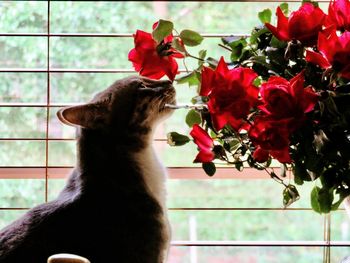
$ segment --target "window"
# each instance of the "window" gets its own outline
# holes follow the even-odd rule
[[[56,111],[63,106],[86,101],[95,93],[102,90],[115,80],[134,73],[126,56],[133,45],[132,34],[138,29],[150,31],[152,24],[161,17],[168,18],[175,22],[176,28],[182,29],[187,27],[202,32],[205,37],[204,45],[211,57],[230,56],[217,46],[221,36],[233,34],[246,36],[258,22],[257,13],[265,8],[275,9],[279,2],[242,1],[242,2],[113,2],[49,1],[32,2],[20,1],[0,1],[0,8],[0,167],[0,227],[4,226],[31,207],[54,198],[64,183],[64,179],[75,162],[74,129],[62,125],[56,118]],[[195,144],[180,148],[171,148],[166,145],[165,133],[174,130],[187,132],[183,124],[185,111],[179,110],[159,130],[154,143],[161,158],[168,168],[170,176],[168,204],[174,240],[169,263],[226,262],[294,262],[297,257],[299,262],[319,262],[327,258],[332,262],[338,262],[349,253],[349,222],[343,210],[335,212],[330,216],[319,216],[310,210],[308,191],[302,192],[300,201],[286,210],[282,209],[281,192],[265,174],[247,169],[241,174],[232,168],[222,167],[214,177],[209,179],[192,160],[196,152]],[[177,85],[178,101],[186,103],[196,93],[185,85]],[[294,1],[289,3],[292,10],[300,4]],[[193,48],[191,52],[195,54],[200,50]],[[188,60],[188,66],[197,62]],[[326,10],[327,3],[320,4]]]

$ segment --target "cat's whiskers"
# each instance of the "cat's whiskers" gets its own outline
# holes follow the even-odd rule
[[[201,110],[209,108],[206,106],[208,105],[202,104],[194,104],[190,105],[186,104],[165,104],[164,108],[175,109],[173,110],[178,109],[192,109]]]

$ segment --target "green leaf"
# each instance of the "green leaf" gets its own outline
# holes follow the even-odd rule
[[[333,211],[339,210],[338,209],[340,205],[343,201],[345,198],[340,198],[337,202],[332,204],[331,209]]]
[[[285,48],[287,46],[287,42],[281,41],[274,36],[273,35],[270,42],[270,46],[272,47],[279,48]]]
[[[230,42],[224,42],[224,44],[228,46],[232,49],[234,49],[239,46],[242,46],[243,48],[247,46],[247,42],[246,39],[247,38],[241,37],[240,38]]]
[[[213,176],[216,172],[216,167],[214,163],[213,162],[210,162],[206,163],[202,163],[202,167],[205,172],[208,176]]]
[[[333,190],[334,189],[322,188],[315,186],[312,191],[311,194],[311,205],[314,211],[318,212],[319,213],[329,213],[332,209],[332,204],[334,199]]]
[[[266,167],[270,167],[270,166],[272,162],[272,158],[270,156],[269,159],[266,161],[265,166]]]
[[[233,138],[233,139],[228,142],[230,143],[228,143],[230,148],[229,151],[232,152],[236,151],[241,145],[240,140],[236,138]]]
[[[167,143],[171,146],[181,146],[189,142],[190,140],[190,138],[188,136],[180,134],[176,132],[171,132],[167,134]]]
[[[280,177],[286,177],[288,168],[287,168],[286,164],[281,164],[280,167],[281,167],[280,172]]]
[[[283,203],[286,208],[296,201],[300,199],[300,196],[295,186],[290,184],[287,186],[286,186],[283,192]]]
[[[272,67],[270,63],[268,61],[266,56],[255,56],[245,61],[244,60],[244,64],[247,64],[252,63],[261,65],[268,69],[271,69]]]
[[[172,33],[174,26],[172,22],[170,21],[160,19],[156,28],[153,30],[152,35],[153,39],[157,41],[159,43],[166,37],[170,35]]]
[[[204,96],[196,96],[192,98],[191,101],[192,104],[204,104],[208,102],[208,97]]]
[[[229,44],[240,40],[243,38],[240,36],[227,36],[229,37],[225,37],[221,38],[222,41],[224,45],[229,45]]]
[[[304,181],[312,181],[312,179],[306,169],[304,164],[298,161],[296,162],[295,163],[293,169],[294,179],[296,183],[300,185],[303,184]]]
[[[247,47],[247,42],[245,38],[241,37],[240,38],[234,37],[225,37],[227,38],[222,38],[222,42],[226,45],[230,47],[232,51],[231,54],[231,61],[237,61],[241,58],[243,54],[243,50]]]
[[[238,171],[242,172],[244,168],[243,163],[242,161],[238,161],[235,163],[235,167]]]
[[[311,206],[314,211],[318,213],[321,213],[321,209],[318,199],[320,188],[321,187],[315,186],[311,192],[310,198],[311,200]]]
[[[182,45],[181,40],[179,37],[175,37],[172,42],[172,47],[179,51],[183,53],[186,53],[186,50],[184,46]]]
[[[244,46],[241,44],[237,45],[234,49],[233,47],[230,57],[231,61],[237,61],[242,57]]]
[[[249,40],[252,45],[257,43],[259,37],[262,35],[271,32],[265,27],[261,28],[263,29],[255,29],[253,30],[249,39]]]
[[[189,127],[193,127],[194,124],[200,124],[202,120],[201,121],[201,117],[200,115],[196,110],[192,109],[191,109],[186,116],[186,120],[185,118],[186,123]]]
[[[199,58],[201,59],[205,59],[207,52],[207,50],[200,50],[199,53]]]
[[[318,2],[315,2],[311,0],[303,0],[302,3],[302,5],[306,3],[310,3],[314,5],[315,7],[319,7],[319,6]]]
[[[190,85],[188,86],[194,86],[199,84],[200,82],[198,78],[198,75],[196,71],[193,71],[188,74],[177,79],[176,80],[178,84],[182,84],[187,83]]]
[[[186,29],[180,32],[180,37],[185,45],[190,46],[195,46],[200,45],[204,38],[200,35],[200,34],[196,32],[191,30]]]
[[[253,81],[253,85],[257,87],[259,87],[262,83],[263,80],[261,76],[259,76]]]
[[[258,13],[258,16],[260,20],[263,24],[268,23],[270,23],[271,22],[272,12],[270,9],[264,9],[264,10]]]
[[[199,56],[200,60],[198,60],[198,65],[201,69],[202,66],[205,62],[205,58],[207,54],[207,50],[200,50],[199,52]]]
[[[215,69],[216,68],[218,64],[218,60],[215,59],[211,57],[208,57],[207,60],[206,60],[210,67]]]
[[[280,4],[280,7],[284,15],[287,16],[289,12],[289,8],[288,3],[284,3]]]
[[[332,204],[334,199],[333,190],[331,189],[325,188],[321,188],[319,191],[318,195],[318,199],[320,206],[321,212],[324,213],[328,213],[330,212],[332,208]]]
[[[338,168],[334,167],[329,167],[321,174],[320,179],[322,186],[329,189],[333,187],[335,187],[339,184],[341,184],[338,177],[338,172],[339,172]]]
[[[303,185],[304,183],[304,181],[299,177],[294,174],[294,180],[295,184],[299,185]]]
[[[323,170],[323,167],[324,161],[321,155],[317,154],[316,151],[311,152],[311,149],[309,154],[308,152],[308,154],[305,159],[305,165],[306,169],[310,171],[315,173],[317,176],[316,178],[320,175]]]

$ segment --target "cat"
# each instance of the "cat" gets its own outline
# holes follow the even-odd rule
[[[117,81],[104,91],[99,93],[87,104],[63,108],[56,114],[63,123],[77,127],[78,131],[77,146],[77,163],[61,193],[55,200],[35,207],[19,219],[0,231],[0,263],[44,263],[50,255],[60,253],[77,254],[87,258],[93,263],[161,263],[166,262],[171,236],[165,201],[166,193],[165,182],[166,174],[153,149],[152,144],[154,130],[159,123],[171,115],[172,111],[164,104],[175,104],[175,89],[169,80],[153,80],[143,77],[133,76]]]

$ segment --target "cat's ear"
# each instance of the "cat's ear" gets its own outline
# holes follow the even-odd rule
[[[65,124],[73,126],[80,126],[84,128],[92,128],[92,129],[100,127],[104,123],[106,119],[106,108],[100,105],[98,106],[93,103],[88,103],[88,104],[73,106],[60,109],[57,113],[59,120]]]

